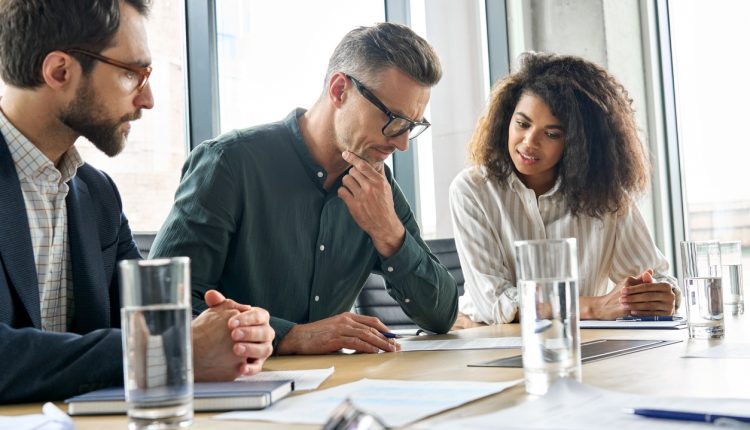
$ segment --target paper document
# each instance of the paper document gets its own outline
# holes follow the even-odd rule
[[[521,337],[480,338],[474,339],[457,339],[431,340],[425,337],[413,339],[404,339],[398,340],[402,352],[415,351],[450,350],[490,349],[513,349],[522,347]]]
[[[685,320],[667,321],[623,321],[601,320],[581,320],[579,323],[579,327],[583,329],[591,328],[592,329],[683,329],[687,328]]]
[[[519,380],[507,382],[427,381],[381,380],[363,379],[355,382],[320,391],[289,398],[262,411],[241,411],[222,414],[214,417],[218,419],[237,420],[261,420],[281,423],[324,424],[333,410],[348,397],[357,408],[380,417],[389,427],[400,427],[425,417],[504,390],[522,381]]]
[[[74,424],[71,418],[52,403],[44,403],[42,410],[42,414],[15,416],[0,416],[0,430],[74,430]]]
[[[561,379],[551,387],[547,394],[540,398],[511,408],[485,415],[446,421],[428,425],[432,429],[455,429],[459,428],[476,430],[487,429],[558,429],[563,430],[574,429],[587,430],[614,429],[623,430],[661,429],[670,430],[695,429],[717,429],[715,425],[702,423],[641,417],[628,412],[628,408],[643,408],[698,412],[732,415],[748,415],[750,408],[750,400],[735,399],[674,397],[654,396],[614,392],[582,384],[569,379]]]
[[[281,371],[263,371],[255,375],[237,378],[238,381],[273,381],[294,380],[294,390],[297,391],[317,389],[322,383],[334,373],[334,367],[330,367],[323,369],[293,370]]]
[[[711,347],[707,349],[689,353],[683,356],[686,358],[721,358],[744,359],[750,359],[750,343],[744,343],[723,343],[717,346]]]

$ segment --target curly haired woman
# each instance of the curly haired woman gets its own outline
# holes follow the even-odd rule
[[[487,110],[478,123],[470,143],[470,159],[474,165],[459,173],[450,186],[450,198],[455,238],[466,281],[465,292],[459,303],[460,316],[454,329],[480,324],[507,323],[518,319],[518,310],[513,243],[517,240],[545,239],[575,237],[578,243],[580,318],[609,320],[628,315],[672,315],[680,295],[676,280],[668,275],[669,263],[655,245],[635,202],[648,185],[649,164],[639,137],[629,96],[621,84],[603,68],[578,57],[538,53],[527,53],[522,56],[520,70],[496,83]]]

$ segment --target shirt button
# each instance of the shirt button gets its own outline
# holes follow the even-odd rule
[[[393,272],[394,270],[395,269],[391,266],[389,266],[388,268],[387,266],[387,271],[389,272]]]
[[[316,295],[314,298],[315,303],[316,302],[319,302],[319,296]]]
[[[324,173],[322,171],[318,171],[320,172],[317,172],[317,176],[320,178],[323,178],[324,177]]]
[[[321,244],[319,248],[321,252],[325,250],[325,246]]]
[[[406,303],[410,303],[410,299],[409,298],[405,298],[404,301]]]

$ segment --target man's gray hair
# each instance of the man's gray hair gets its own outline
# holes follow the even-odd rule
[[[391,68],[397,68],[416,81],[423,85],[431,87],[438,83],[442,75],[441,65],[438,55],[429,43],[406,26],[392,23],[380,23],[370,27],[359,27],[351,31],[343,38],[334,51],[329,61],[325,82],[326,87],[335,72],[342,72],[352,76],[368,85],[378,86],[377,78],[382,71]]]

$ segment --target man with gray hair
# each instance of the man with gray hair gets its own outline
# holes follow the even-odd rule
[[[429,44],[406,26],[383,23],[370,27],[360,27],[348,33],[331,56],[322,94],[310,110],[295,109],[283,121],[231,132],[197,146],[186,163],[174,206],[152,248],[152,256],[186,255],[202,263],[192,272],[194,311],[204,310],[203,292],[214,288],[240,301],[268,308],[276,335],[273,348],[276,354],[325,354],[347,348],[361,352],[396,351],[399,344],[381,334],[389,329],[377,318],[348,313],[371,270],[382,272],[388,284],[388,292],[420,327],[436,332],[448,332],[456,317],[458,292],[455,281],[422,241],[416,219],[385,161],[395,150],[407,151],[409,142],[431,125],[423,116],[433,86],[441,79],[439,58]]]

